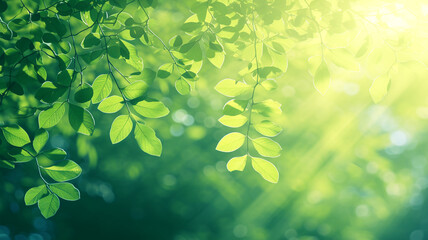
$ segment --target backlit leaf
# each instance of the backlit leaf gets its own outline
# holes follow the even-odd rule
[[[216,147],[216,150],[223,152],[232,152],[236,150],[241,147],[244,143],[246,136],[241,133],[237,132],[233,132],[224,136],[219,142]]]
[[[280,145],[276,142],[269,138],[265,137],[259,137],[261,138],[252,139],[252,142],[254,147],[259,154],[266,157],[276,157],[280,156],[280,153],[282,149]]]
[[[60,206],[60,202],[57,196],[53,194],[49,194],[48,196],[41,198],[38,202],[38,206],[41,212],[41,213],[46,219],[51,217],[55,215],[58,210]]]
[[[97,77],[94,81],[92,85],[93,93],[92,101],[94,104],[99,102],[103,100],[105,98],[111,93],[113,86],[112,80],[111,80],[110,76],[106,74],[102,74]]]
[[[234,128],[240,127],[244,125],[247,121],[248,119],[247,117],[242,115],[237,115],[233,116],[223,115],[219,120],[219,122],[226,126]]]
[[[127,137],[132,130],[133,126],[133,123],[129,115],[119,115],[113,122],[110,131],[110,138],[112,143],[115,144],[121,141]]]
[[[50,188],[52,191],[54,193],[59,197],[65,200],[71,201],[75,201],[80,199],[80,193],[79,191],[73,184],[69,183],[56,183],[50,185]]]
[[[132,82],[131,84],[127,86],[123,89],[123,93],[127,99],[134,99],[143,96],[143,94],[147,91],[148,87],[147,83],[146,83],[143,81],[134,81],[136,82]]]
[[[228,171],[232,172],[233,171],[243,171],[245,167],[247,159],[247,155],[243,155],[245,156],[235,157],[233,158],[228,161],[227,166]]]
[[[225,115],[234,116],[240,114],[244,112],[248,103],[248,100],[237,100],[233,99],[228,102],[227,102],[223,108],[223,114]]]
[[[42,167],[42,170],[54,180],[60,182],[68,181],[76,178],[81,174],[82,170],[80,166],[73,161],[69,160],[64,160],[59,162],[58,162],[51,166],[47,167]]]
[[[175,86],[176,90],[182,95],[186,95],[190,93],[190,84],[185,80],[181,78],[177,80],[176,79]]]
[[[224,95],[230,97],[236,97],[236,96],[250,93],[252,89],[249,85],[243,82],[236,81],[232,79],[225,79],[221,81],[215,86],[215,90]]]
[[[87,110],[79,106],[73,104],[69,104],[69,121],[74,130],[82,134],[87,135],[92,135],[93,132],[95,128],[95,122],[93,117],[91,113]]]
[[[144,117],[151,118],[158,118],[163,117],[169,114],[169,110],[162,102],[156,101],[149,101],[143,100],[134,105],[133,106],[136,112],[140,114]]]
[[[35,134],[35,136],[33,142],[33,147],[36,152],[39,153],[46,144],[48,140],[49,136],[49,133],[44,129],[38,129]]]
[[[136,125],[134,132],[135,138],[140,148],[145,152],[151,155],[156,156],[160,156],[162,152],[162,145],[161,141],[157,138],[155,131],[151,128],[141,123],[137,122]]]
[[[8,143],[13,146],[20,147],[21,147],[31,142],[29,137],[25,130],[18,125],[11,125],[13,126],[2,127],[2,129],[3,135]]]
[[[257,123],[253,125],[256,131],[263,135],[271,137],[273,137],[279,134],[282,130],[282,128],[278,125],[266,120],[259,123]]]
[[[40,198],[41,199],[44,195],[48,194],[48,191],[46,185],[41,185],[41,186],[30,188],[25,194],[24,199],[25,203],[27,206],[36,204]]]
[[[273,183],[277,183],[279,179],[279,174],[277,169],[272,163],[261,158],[253,157],[251,157],[252,165],[253,169],[257,172],[266,180]]]
[[[98,105],[98,109],[102,112],[107,113],[114,113],[120,110],[121,110],[124,105],[124,103],[123,98],[115,95],[113,96],[111,96],[105,99]]]
[[[42,111],[39,115],[38,119],[39,127],[42,128],[49,128],[54,126],[57,125],[64,115],[65,113],[65,103],[64,103],[56,102],[58,103],[54,103],[52,107],[46,110]]]

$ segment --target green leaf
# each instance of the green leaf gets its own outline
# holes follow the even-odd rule
[[[24,94],[24,90],[22,86],[17,82],[13,82],[10,88],[11,89],[9,90],[17,95],[22,96]]]
[[[48,196],[41,198],[38,202],[38,206],[41,212],[41,213],[46,219],[51,217],[55,215],[58,210],[60,206],[60,202],[57,196],[53,194],[49,194]]]
[[[184,23],[181,27],[181,31],[182,30],[186,32],[190,32],[189,33],[201,28],[201,23],[197,22],[188,22]]]
[[[233,171],[243,171],[245,167],[247,159],[247,155],[243,155],[245,156],[236,157],[232,158],[228,161],[227,166],[228,171],[232,172]]]
[[[253,125],[256,131],[265,136],[273,137],[278,135],[282,130],[282,128],[278,125],[266,120],[259,123]]]
[[[85,48],[90,48],[99,45],[101,41],[100,41],[99,37],[96,37],[93,33],[89,33],[84,39],[82,43],[82,46]]]
[[[67,69],[66,70],[60,71],[57,76],[57,83],[63,86],[67,86],[66,87],[70,86],[71,81],[72,83],[73,70]]]
[[[105,98],[111,93],[113,85],[112,81],[109,76],[110,75],[104,74],[97,76],[92,85],[93,93],[92,101],[94,104],[99,102],[103,100]]]
[[[175,35],[177,36],[172,37],[169,42],[170,45],[172,45],[172,47],[176,48],[180,47],[183,43],[182,37],[179,35]]]
[[[46,43],[57,43],[58,41],[58,39],[54,34],[50,33],[44,33],[42,36],[42,40]]]
[[[274,117],[280,115],[282,112],[280,103],[271,99],[269,99],[261,102],[255,103],[253,106],[252,111],[266,117]]]
[[[176,90],[182,95],[186,95],[190,93],[191,87],[190,89],[190,84],[185,80],[181,78],[180,77],[177,81],[176,79],[175,86]]]
[[[49,136],[49,133],[44,129],[38,129],[35,134],[35,136],[33,142],[33,147],[37,154],[38,153],[39,153],[46,144],[48,140]]]
[[[145,125],[138,122],[137,121],[136,126],[134,132],[135,138],[140,148],[145,152],[151,155],[156,156],[160,156],[162,152],[162,145],[161,141],[157,137],[154,130],[151,128]]]
[[[70,5],[66,2],[59,2],[56,6],[56,8],[58,12],[59,15],[66,16],[70,15],[74,12],[73,11]]]
[[[144,81],[147,85],[151,85],[156,78],[156,71],[155,71],[150,68],[144,68],[140,76]]]
[[[50,166],[54,164],[59,161],[63,160],[66,158],[67,154],[63,149],[59,148],[55,148],[39,153],[41,154],[37,155],[37,160],[40,166]]]
[[[372,84],[369,90],[371,97],[374,103],[378,103],[386,96],[390,82],[390,78],[388,74],[383,74],[375,79]]]
[[[71,201],[75,201],[80,199],[80,193],[79,191],[73,184],[69,183],[56,183],[50,185],[50,188],[52,191],[54,193],[59,197],[65,200]]]
[[[331,79],[329,70],[327,65],[325,61],[323,60],[316,70],[314,77],[314,85],[316,89],[321,95],[325,95],[325,94],[329,88]]]
[[[129,29],[130,33],[130,36],[133,38],[137,39],[143,36],[143,34],[145,34],[144,28],[143,28],[139,26],[134,26]]]
[[[29,137],[25,130],[18,125],[11,125],[13,126],[3,127],[2,130],[3,134],[6,140],[10,145],[18,147],[21,147],[31,142]]]
[[[52,103],[59,99],[66,92],[67,88],[68,87],[58,86],[57,87],[54,83],[47,81],[42,84],[42,85],[36,92],[35,97],[38,99],[48,103]]]
[[[270,162],[261,158],[251,157],[253,169],[257,172],[266,180],[273,183],[277,183],[279,179],[279,174],[277,168]]]
[[[82,170],[80,166],[73,161],[69,160],[64,160],[59,162],[55,163],[55,165],[47,167],[42,167],[42,170],[54,180],[60,182],[68,181],[76,178],[81,174]]]
[[[15,44],[17,48],[23,52],[27,51],[25,50],[30,50],[34,49],[34,46],[31,40],[25,37],[20,38]]]
[[[267,79],[261,83],[261,86],[268,91],[271,91],[277,88],[278,87],[277,82],[273,79]]]
[[[16,160],[12,163],[23,163],[28,162],[34,159],[34,157],[32,156],[36,154],[34,153],[30,154],[32,151],[32,149],[27,145],[21,148],[11,148],[9,151],[9,155],[13,157]]]
[[[95,128],[95,122],[93,117],[91,113],[87,110],[79,106],[73,104],[69,104],[69,121],[74,130],[82,134],[87,135],[92,135]]]
[[[38,119],[39,127],[42,128],[49,128],[54,126],[58,124],[64,115],[65,113],[65,105],[66,104],[57,102],[58,103],[54,103],[52,107],[46,110],[42,111],[39,115]]]
[[[252,139],[252,142],[254,147],[259,154],[266,157],[276,157],[280,156],[280,153],[282,149],[280,145],[276,142],[269,138],[265,137],[259,137],[261,138]]]
[[[225,58],[225,53],[223,52],[214,51],[210,49],[208,49],[207,52],[207,54],[210,54],[207,58],[211,64],[213,64],[216,68],[221,69],[223,65]]]
[[[126,7],[127,5],[127,1],[125,0],[110,0],[111,5],[116,6],[122,9]]]
[[[108,54],[111,58],[118,59],[121,55],[121,50],[120,46],[118,42],[110,42],[108,48]]]
[[[0,160],[0,167],[9,169],[13,169],[15,168],[15,164],[7,160]]]
[[[196,73],[195,73],[191,71],[185,71],[181,76],[187,80],[191,81],[195,81],[197,80],[196,76],[197,77]]]
[[[169,110],[162,102],[158,101],[148,101],[144,100],[139,102],[135,105],[133,105],[133,107],[137,113],[141,114],[143,117],[152,118],[158,118],[163,117],[169,114]]]
[[[74,96],[75,101],[79,103],[84,103],[90,101],[92,98],[94,93],[92,88],[93,87],[86,83],[85,83],[77,90]]]
[[[133,127],[133,123],[129,115],[119,115],[113,122],[110,131],[110,138],[112,143],[115,144],[121,141],[127,137],[132,130]]]
[[[175,66],[171,63],[167,63],[160,66],[157,73],[157,77],[162,78],[164,78],[163,79],[168,77],[172,74],[174,67]]]
[[[107,113],[113,113],[117,112],[123,108],[124,104],[123,98],[115,95],[113,96],[111,96],[105,99],[98,105],[98,109],[102,112]]]
[[[238,100],[232,99],[226,103],[223,109],[223,113],[224,115],[235,116],[240,114],[244,112],[248,103],[248,100]]]
[[[236,150],[241,147],[244,143],[246,136],[241,133],[237,132],[233,132],[224,136],[219,142],[216,147],[216,150],[223,152],[232,152]]]
[[[134,99],[140,97],[142,97],[147,90],[148,89],[148,85],[143,81],[137,81],[133,82],[124,88],[122,92],[127,99]]]
[[[36,204],[44,195],[48,194],[48,190],[46,186],[47,185],[39,185],[41,186],[34,187],[29,189],[26,193],[24,197],[24,201],[27,206]]]
[[[134,44],[129,43],[126,41],[122,41],[122,42],[125,46],[128,49],[130,58],[129,59],[125,59],[126,62],[138,71],[142,71],[143,69],[143,62],[142,58],[138,55],[141,55],[140,51],[137,51],[136,46],[132,45]]]
[[[248,120],[246,116],[240,115],[233,116],[223,115],[219,120],[219,122],[226,126],[233,128],[237,128],[243,126],[247,121]]]
[[[228,97],[235,97],[240,95],[247,94],[251,93],[252,88],[247,84],[243,82],[238,81],[231,79],[225,79],[221,81],[215,86],[215,90],[224,95]]]

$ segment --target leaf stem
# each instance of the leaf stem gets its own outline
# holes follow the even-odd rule
[[[129,109],[128,101],[124,95],[122,90],[119,85],[117,80],[112,70],[112,66],[116,69],[109,59],[108,48],[106,37],[103,30],[101,26],[102,25],[98,23],[98,25],[100,29],[101,34],[104,40],[105,45],[104,48],[106,52],[106,57],[108,65],[109,70],[109,74],[111,75],[113,80],[119,91],[123,99],[128,112],[128,115],[132,118],[133,118],[131,112],[130,107]]]
[[[252,24],[253,30],[252,28],[254,39],[254,51],[255,57],[254,57],[256,64],[256,82],[253,88],[250,103],[248,108],[249,112],[247,127],[246,138],[246,151],[248,156],[250,156],[249,151],[250,130],[251,130],[252,110],[254,103],[255,92],[257,87],[259,84],[259,65],[257,51],[257,43],[258,39],[257,34],[255,22],[255,9],[253,9],[252,16]],[[254,6],[254,2],[253,0],[253,4]]]

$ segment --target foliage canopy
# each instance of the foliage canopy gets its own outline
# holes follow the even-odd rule
[[[282,127],[273,120],[282,114],[282,104],[267,96],[281,84],[276,81],[285,74],[294,57],[288,52],[305,48],[311,48],[306,67],[312,76],[313,86],[322,96],[328,92],[336,70],[352,72],[364,71],[373,81],[369,91],[374,102],[379,103],[385,96],[393,76],[402,63],[413,61],[428,63],[426,56],[414,52],[421,42],[417,36],[401,34],[411,29],[408,25],[403,25],[401,31],[394,32],[389,29],[401,24],[378,16],[375,20],[361,14],[358,9],[370,6],[371,1],[326,1],[244,0],[228,1],[224,0],[190,1],[187,17],[169,40],[161,38],[151,27],[153,10],[162,7],[163,2],[154,0],[132,0],[4,1],[0,3],[0,69],[0,122],[1,126],[0,166],[13,169],[16,164],[35,162],[41,182],[28,190],[24,198],[26,205],[37,204],[45,219],[54,216],[60,207],[60,199],[74,201],[80,198],[80,192],[70,181],[80,176],[82,169],[77,162],[68,159],[64,149],[47,147],[50,131],[58,131],[70,136],[70,129],[79,134],[91,136],[97,133],[95,111],[105,114],[115,114],[109,132],[111,144],[117,144],[132,135],[140,149],[147,154],[160,157],[163,149],[161,139],[157,136],[156,122],[170,113],[168,105],[163,101],[173,87],[180,95],[188,95],[198,87],[201,70],[208,68],[224,69],[228,57],[239,61],[243,67],[237,65],[235,79],[212,80],[216,82],[215,90],[229,99],[224,105],[219,122],[225,126],[234,129],[219,140],[215,150],[223,152],[236,152],[227,163],[228,171],[243,171],[249,160],[253,169],[269,182],[279,182],[279,173],[272,161],[281,155],[282,146],[272,139],[282,132]],[[156,66],[151,59],[160,54],[167,55],[167,60]],[[388,11],[399,10],[400,6],[390,5]]]

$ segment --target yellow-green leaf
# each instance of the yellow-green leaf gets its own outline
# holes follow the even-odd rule
[[[121,141],[127,137],[132,130],[133,127],[133,123],[129,115],[119,115],[113,122],[110,131],[110,138],[112,143],[115,144]]]
[[[277,183],[279,179],[279,174],[277,168],[270,162],[261,158],[253,157],[251,157],[252,165],[253,169],[257,172],[266,180],[273,183]]]
[[[58,124],[64,115],[65,113],[65,103],[61,103],[57,102],[58,103],[54,103],[52,107],[46,110],[42,111],[39,115],[38,119],[39,127],[42,128],[49,128],[54,126]]]
[[[69,160],[65,160],[55,163],[55,165],[48,167],[42,167],[43,171],[53,179],[56,181],[61,182],[68,181],[76,178],[81,174],[82,170],[80,166],[73,161]]]
[[[215,90],[224,95],[230,97],[235,97],[241,95],[250,93],[252,89],[249,85],[243,82],[238,81],[231,79],[225,79],[221,81],[215,86]]]
[[[253,125],[256,131],[265,136],[273,137],[279,134],[282,130],[282,128],[278,125],[266,120],[259,123],[257,123]]]
[[[123,98],[115,95],[113,96],[111,96],[103,100],[98,106],[98,110],[105,113],[114,113],[120,110],[124,105],[124,103]]]
[[[32,205],[37,203],[39,199],[43,197],[44,195],[48,194],[48,189],[47,191],[46,185],[39,185],[41,186],[34,187],[29,189],[26,193],[24,197],[24,201],[27,206]]]
[[[282,149],[280,145],[276,142],[269,138],[265,137],[259,137],[261,138],[252,139],[252,142],[254,147],[259,154],[266,157],[276,157],[280,156],[280,153]]]
[[[151,155],[158,156],[160,156],[162,152],[162,145],[161,141],[157,137],[155,131],[151,128],[143,124],[137,122],[136,125],[134,132],[135,138],[140,148],[145,152]]]
[[[134,105],[133,106],[136,112],[147,118],[158,118],[163,117],[169,114],[169,110],[162,102],[158,101],[151,101],[143,100]]]
[[[227,170],[231,172],[236,170],[237,171],[243,171],[245,167],[247,159],[247,155],[243,155],[245,156],[235,157],[230,159],[227,164]]]
[[[59,197],[65,200],[71,201],[75,201],[80,199],[80,193],[79,191],[73,184],[69,183],[56,183],[50,185],[50,188],[52,191],[54,193]]]
[[[240,115],[233,116],[225,115],[219,119],[219,122],[226,126],[233,128],[237,128],[243,126],[247,121],[248,120],[246,116]]]
[[[93,92],[92,101],[94,104],[99,102],[103,100],[105,98],[111,93],[113,86],[112,80],[111,80],[110,76],[106,74],[102,74],[97,77],[94,81],[92,85]]]
[[[217,145],[216,150],[224,152],[232,152],[236,150],[241,147],[244,143],[246,136],[241,133],[235,132],[233,132],[226,135],[221,139]]]
[[[46,219],[51,217],[55,215],[59,208],[60,204],[60,202],[57,196],[53,194],[49,194],[48,196],[41,198],[38,202],[38,206],[41,212],[41,213]]]
[[[10,145],[18,147],[21,147],[29,143],[30,143],[30,139],[28,135],[25,130],[18,125],[15,125],[11,126],[3,127],[2,130],[4,136],[6,140]]]

